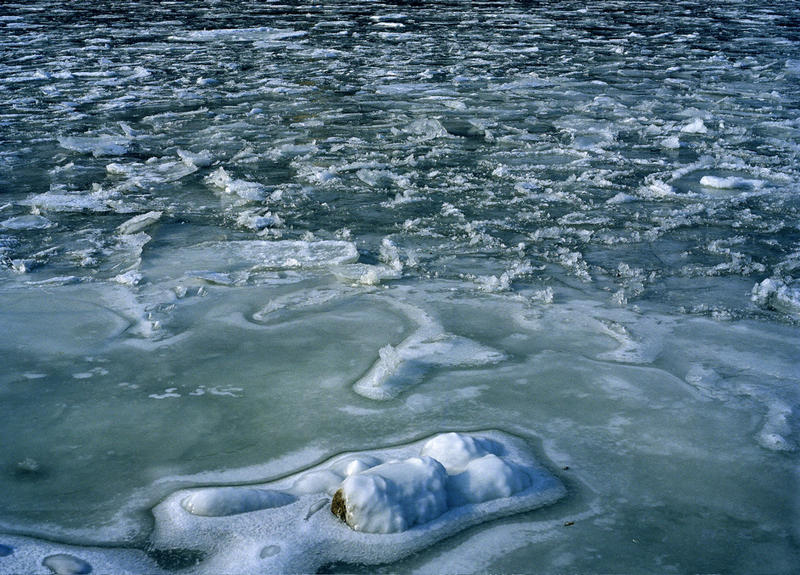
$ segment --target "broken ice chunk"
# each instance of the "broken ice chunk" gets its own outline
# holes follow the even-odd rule
[[[237,195],[246,200],[255,201],[264,199],[266,194],[264,186],[256,182],[232,178],[222,166],[215,171],[208,175],[204,180],[208,184],[221,190],[228,194]]]
[[[177,154],[185,164],[200,167],[205,167],[210,165],[213,160],[212,154],[207,150],[203,150],[200,152],[196,153],[186,150],[178,149]]]
[[[160,211],[152,211],[135,216],[126,221],[117,227],[117,233],[122,235],[129,234],[133,234],[143,230],[160,219],[163,213]]]

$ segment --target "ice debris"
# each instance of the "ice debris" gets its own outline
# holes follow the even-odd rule
[[[751,294],[751,300],[760,306],[771,310],[794,315],[800,314],[800,288],[787,286],[783,281],[776,279],[768,278],[754,285]]]
[[[192,573],[313,572],[333,562],[377,564],[395,561],[425,548],[464,529],[495,518],[538,508],[555,502],[567,493],[558,479],[537,462],[524,441],[496,430],[477,433],[446,433],[398,447],[341,455],[307,470],[267,484],[179,491],[169,496],[153,510],[156,523],[149,543],[154,550],[189,549],[203,557]],[[236,513],[197,514],[197,505],[209,503],[212,510],[232,510]],[[248,512],[251,502],[271,501],[274,496],[282,505],[262,507],[257,504]],[[186,508],[191,497],[191,509]]]

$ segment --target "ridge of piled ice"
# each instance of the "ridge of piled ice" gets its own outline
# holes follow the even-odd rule
[[[95,157],[108,156],[121,156],[127,153],[132,141],[129,137],[105,134],[96,136],[78,136],[62,137],[58,139],[60,146],[71,151],[83,153],[92,153]]]
[[[295,499],[286,505],[210,517],[190,513],[183,504],[196,490],[174,492],[154,509],[155,526],[150,543],[155,550],[191,549],[204,557],[191,571],[200,575],[222,570],[227,573],[286,572],[312,572],[331,562],[378,564],[397,560],[466,528],[502,516],[533,509],[555,502],[567,493],[559,480],[540,465],[522,440],[498,431],[474,433],[447,433],[402,446],[338,456],[302,472],[264,485],[224,488],[226,504],[236,508],[237,492],[242,502],[249,502],[255,489],[294,495]],[[455,458],[465,465],[462,471],[452,475],[430,452],[447,460],[450,449],[461,454]],[[331,483],[341,491],[333,500],[344,501],[346,508],[341,510],[350,524],[341,520],[330,507]],[[312,478],[325,476],[329,479],[316,484]]]
[[[394,304],[417,325],[416,329],[397,345],[388,344],[380,348],[378,358],[364,375],[353,386],[353,391],[372,400],[388,400],[396,397],[405,390],[419,382],[429,370],[435,367],[472,367],[500,362],[506,357],[503,353],[461,336],[447,333],[438,321],[422,309],[408,304]]]
[[[281,29],[269,27],[254,27],[250,28],[227,28],[190,31],[183,35],[178,35],[170,36],[168,40],[175,41],[207,42],[221,40],[244,42],[242,41],[267,40],[280,40],[305,36],[307,32],[288,29]]]
[[[127,192],[149,189],[154,186],[177,181],[197,171],[198,167],[191,163],[170,158],[159,158],[153,157],[143,163],[139,162],[124,163],[113,162],[106,165],[106,173],[116,178],[126,178],[121,182],[113,187],[116,189]]]
[[[87,193],[67,193],[47,192],[33,195],[26,199],[19,202],[20,205],[27,205],[39,209],[57,212],[103,212],[116,211],[119,196],[117,192],[97,188]]]
[[[763,187],[764,183],[762,180],[745,178],[736,176],[730,176],[724,177],[718,176],[706,175],[700,178],[700,184],[704,186],[719,189],[725,189],[744,190],[757,189]]]

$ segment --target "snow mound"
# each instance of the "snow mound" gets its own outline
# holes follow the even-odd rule
[[[355,530],[373,533],[388,533],[404,531],[415,525],[427,523],[443,514],[447,509],[447,473],[441,463],[430,457],[424,456],[389,462],[350,476],[346,479],[334,496],[332,508],[338,510],[337,515]]]
[[[202,558],[192,573],[264,573],[313,572],[333,562],[376,564],[391,562],[421,550],[464,529],[506,515],[527,511],[555,502],[567,493],[561,483],[535,459],[524,440],[496,431],[476,433],[447,433],[402,446],[339,456],[304,471],[267,484],[174,492],[154,509],[155,524],[150,543],[151,548],[165,553],[175,550],[190,550]],[[249,501],[262,499],[253,492],[278,494],[293,498],[286,504],[227,515],[203,516],[187,510],[186,496],[202,500],[209,495],[225,500],[223,507],[242,509]],[[331,490],[336,489],[331,503]]]
[[[282,506],[293,502],[295,498],[286,493],[269,490],[228,487],[207,489],[194,492],[181,502],[182,507],[194,515],[210,517],[226,516]]]

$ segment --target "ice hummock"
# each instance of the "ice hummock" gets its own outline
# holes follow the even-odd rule
[[[416,552],[470,526],[553,503],[566,494],[562,483],[537,461],[524,441],[497,430],[477,433],[446,433],[398,447],[341,455],[312,468],[268,484],[176,491],[154,509],[155,525],[150,544],[155,550],[190,549],[205,558],[191,570],[195,573],[313,572],[332,562],[379,564],[394,561]],[[236,513],[199,514],[188,511],[186,501],[203,502],[207,497],[224,499],[223,507]],[[331,486],[348,507],[349,522],[341,521],[331,510]],[[255,505],[248,513],[251,501],[277,497],[279,505]]]

